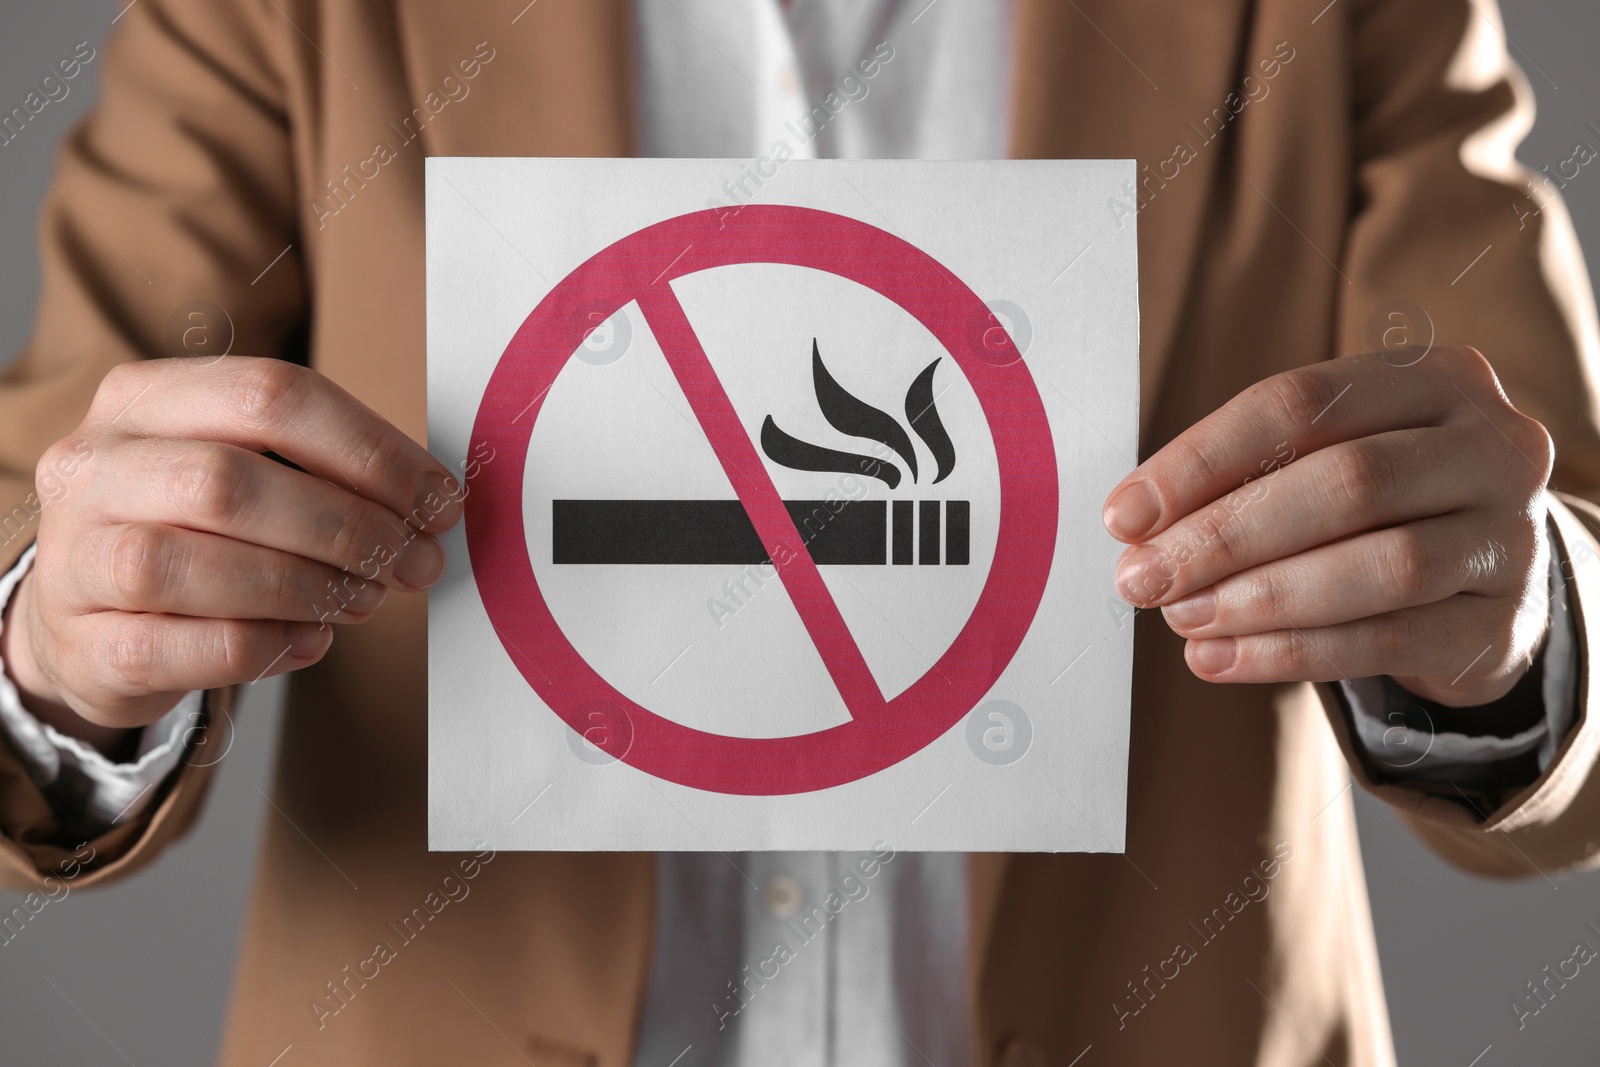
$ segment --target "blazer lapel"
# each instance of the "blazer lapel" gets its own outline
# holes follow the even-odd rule
[[[1005,853],[974,853],[969,855],[967,867],[968,891],[968,998],[975,1011],[980,1004],[979,988],[1005,877],[1012,857]]]
[[[1122,205],[1107,204],[1108,216],[1138,226],[1141,327],[1141,455],[1145,454],[1166,366],[1175,348],[1190,275],[1200,254],[1206,214],[1226,144],[1204,141],[1204,112],[1189,114],[1195,100],[1222,103],[1242,77],[1241,27],[1250,0],[1224,0],[1165,6],[1158,19],[1117,0],[1018,0],[1011,151],[1012,158],[1133,158],[1141,181]],[[979,1058],[983,1062],[979,988],[1011,858],[1008,854],[973,854],[969,860],[969,986]]]
[[[1176,333],[1199,254],[1208,207],[1230,140],[1205,141],[1204,117],[1236,89],[1250,58],[1242,55],[1250,0],[1224,0],[1162,5],[1158,14],[1145,5],[1111,0],[1018,0],[1012,155],[1016,158],[1134,158],[1140,181],[1122,206],[1107,204],[1108,218],[1121,217],[1130,226],[1129,207],[1137,209],[1141,323],[1141,455],[1145,454],[1165,369],[1179,340]],[[1063,250],[1063,262],[1069,261],[1074,250]]]
[[[459,62],[485,50],[493,54],[463,98],[447,105],[451,112],[424,130],[423,143],[427,155],[627,156],[633,147],[633,25],[631,0],[539,0],[518,12],[519,5],[494,2],[447,3],[399,0],[399,42],[405,65],[408,97],[419,103],[445,96],[440,86],[448,74],[460,81]]]
[[[451,3],[398,0],[394,26],[373,25],[374,32],[393,32],[404,66],[403,96],[415,107],[440,110],[420,131],[425,155],[627,156],[634,143],[631,0],[541,0],[526,7],[483,0]],[[639,855],[618,863],[627,870],[611,893],[592,895],[592,904],[578,905],[568,919],[575,927],[603,932],[585,940],[582,970],[618,976],[617,986],[629,994],[595,999],[588,1019],[528,1019],[534,1056],[541,1063],[582,1063],[627,1061],[642,1008],[651,950],[650,922],[634,937],[604,936],[617,929],[618,917],[652,913],[654,857]],[[610,1047],[595,1050],[574,1042],[573,1034],[604,1035]],[[368,116],[379,131],[387,121],[403,126],[404,115]],[[478,60],[474,77],[463,78],[462,60]],[[575,869],[564,872],[575,879],[583,875]]]

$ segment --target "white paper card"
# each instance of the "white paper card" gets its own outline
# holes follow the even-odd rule
[[[1111,209],[1135,174],[1131,161],[797,161],[433,158],[426,163],[429,448],[463,476],[467,517],[445,539],[449,571],[429,597],[429,842],[434,849],[663,850],[842,849],[1119,851],[1123,848],[1133,626],[1110,581],[1119,547],[1101,527],[1101,504],[1136,456],[1139,374],[1134,220]]]

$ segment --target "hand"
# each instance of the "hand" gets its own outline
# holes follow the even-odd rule
[[[1387,674],[1417,695],[1452,706],[1478,706],[1505,695],[1531,664],[1547,629],[1546,487],[1554,451],[1544,426],[1512,408],[1487,361],[1473,349],[1391,351],[1340,359],[1279,374],[1253,386],[1176,438],[1122,481],[1106,501],[1105,523],[1112,535],[1128,544],[1115,573],[1120,593],[1136,607],[1160,606],[1170,628],[1187,639],[1187,665],[1201,679],[1218,682],[1324,681]]]
[[[106,376],[82,425],[46,452],[36,471],[41,510],[36,559],[13,598],[3,633],[6,665],[31,709],[68,710],[101,729],[147,725],[163,716],[188,691],[242,683],[308,666],[326,654],[333,636],[330,624],[370,620],[391,589],[419,590],[436,582],[445,566],[436,537],[459,518],[464,488],[420,446],[323,376],[285,361],[232,357],[219,360],[160,359],[119,366]],[[299,470],[261,454],[270,451],[305,469]]]

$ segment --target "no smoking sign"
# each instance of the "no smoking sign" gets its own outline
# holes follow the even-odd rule
[[[1134,241],[1098,210],[1124,163],[794,163],[770,189],[785,195],[737,209],[696,207],[726,165],[712,161],[430,160],[428,178],[430,448],[443,460],[472,457],[464,524],[451,534],[449,580],[430,594],[430,840],[436,848],[486,840],[497,847],[566,849],[863,847],[1103,849],[1121,847],[1132,626],[1110,603],[1114,543],[1098,528],[1099,503],[1133,456],[1138,401]]]

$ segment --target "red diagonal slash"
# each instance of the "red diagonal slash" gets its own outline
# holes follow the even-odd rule
[[[752,522],[789,595],[852,717],[859,720],[882,714],[886,701],[778,492],[670,285],[650,285],[636,299],[715,453]]]

